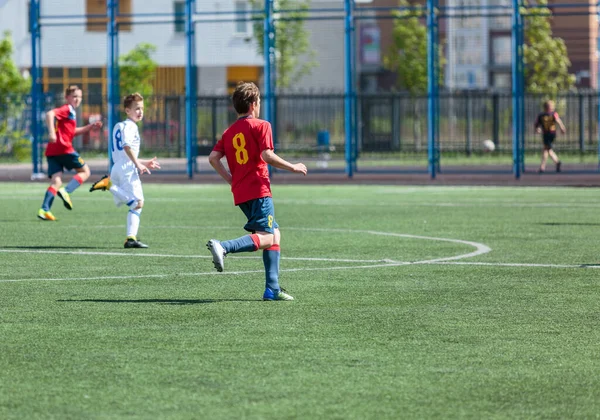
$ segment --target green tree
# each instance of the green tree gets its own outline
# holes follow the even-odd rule
[[[156,51],[156,46],[148,43],[140,43],[128,53],[120,56],[119,59],[120,92],[122,96],[135,92],[138,92],[146,98],[153,94],[153,82],[155,78],[155,71],[157,67],[157,63],[151,58],[151,54]]]
[[[528,8],[522,8],[525,26],[524,32],[525,36],[525,45],[523,45],[523,57],[525,65],[525,80],[527,92],[556,96],[558,92],[566,91],[573,87],[575,80],[575,76],[569,73],[570,61],[568,57],[566,45],[563,39],[552,36],[551,21],[551,12],[546,6],[548,0],[537,0],[536,5],[544,7]]]
[[[424,20],[426,16],[426,10],[414,8],[416,9],[397,10],[393,12],[394,16],[391,47],[383,59],[384,67],[396,74],[396,86],[399,90],[409,92],[412,100],[413,108],[413,133],[415,148],[420,151],[421,145],[421,130],[420,115],[417,96],[421,96],[426,93],[428,80],[427,69],[427,30]],[[443,66],[445,61],[441,42],[438,46],[438,84],[443,84]],[[399,0],[398,5],[402,7],[408,7],[412,5],[406,0]]]
[[[396,86],[401,90],[410,92],[413,96],[426,93],[427,87],[427,29],[423,21],[426,16],[426,11],[421,9],[408,9],[393,12],[394,16],[391,47],[384,57],[384,67],[396,73]],[[442,44],[438,48],[439,78],[438,83],[443,84],[443,70],[444,60]],[[408,7],[412,5],[406,0],[399,0],[398,5],[402,7]]]
[[[15,130],[10,126],[19,119],[23,117],[23,112],[25,108],[25,100],[24,96],[29,93],[31,86],[31,79],[22,75],[12,58],[13,50],[13,42],[9,31],[5,31],[1,40],[0,38],[0,152],[5,153],[10,150],[15,156],[26,159],[29,154],[31,149],[29,141],[24,139],[26,134],[21,130]],[[28,150],[24,156],[17,156],[22,152],[24,148]]]
[[[274,20],[275,31],[275,46],[276,66],[277,86],[284,88],[290,87],[292,82],[311,72],[318,64],[315,60],[316,54],[310,45],[309,32],[304,26],[311,0],[275,0],[275,9],[291,10],[285,13],[286,20]],[[264,55],[264,29],[262,19],[255,21],[253,27],[255,40],[256,38],[259,54]],[[249,0],[254,9],[262,9],[263,0]]]

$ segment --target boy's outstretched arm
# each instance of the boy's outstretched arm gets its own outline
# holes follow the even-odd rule
[[[556,121],[558,124],[560,128],[562,133],[564,134],[566,131],[566,129],[562,121],[558,115],[556,115]]]
[[[262,152],[262,157],[265,162],[276,168],[281,169],[287,170],[291,172],[298,173],[307,174],[307,170],[306,166],[302,163],[293,164],[280,157],[276,155],[274,151],[270,149],[267,149]]]
[[[76,128],[75,132],[75,136],[76,136],[87,133],[88,132],[95,128],[101,128],[103,124],[102,121],[96,121],[96,122],[79,127]]]
[[[49,142],[55,142],[57,139],[54,125],[54,121],[55,115],[54,110],[53,110],[46,112],[46,123],[48,131]]]
[[[151,159],[138,159],[139,162],[143,165],[150,169],[161,169],[161,167],[157,157],[156,156]]]
[[[210,154],[208,158],[210,164],[221,177],[231,186],[232,180],[231,175],[224,166],[221,161],[224,156],[224,154],[220,152],[213,150]]]
[[[126,154],[133,163],[138,170],[138,171],[140,175],[146,173],[151,174],[150,170],[138,159],[136,157],[133,153],[130,146],[125,145],[124,150]]]

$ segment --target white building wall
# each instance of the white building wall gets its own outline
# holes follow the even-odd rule
[[[325,20],[307,20],[305,23],[306,27],[310,34],[310,44],[316,55],[315,59],[318,65],[312,69],[311,73],[303,77],[295,83],[298,87],[318,90],[333,91],[343,91],[344,87],[344,20],[343,19]],[[343,7],[343,1],[319,1],[313,0],[312,8],[339,8]],[[334,15],[334,13],[327,13],[327,15]]]
[[[30,45],[31,41],[28,30],[28,5],[27,1],[19,0],[0,0],[0,36],[3,36],[5,31],[10,31],[13,39],[15,51],[13,57],[18,67],[23,68],[30,67],[31,57],[31,52]]]
[[[209,13],[197,16],[196,33],[196,62],[199,69],[199,91],[210,93],[222,93],[226,88],[226,66],[262,66],[264,61],[252,36],[250,22],[246,34],[236,32],[236,21],[218,22],[217,20],[233,19],[234,14],[215,15],[210,12],[234,11],[235,0],[198,0],[197,5],[198,13]],[[105,31],[99,32],[86,31],[86,0],[41,0],[41,13],[43,20],[41,43],[42,67],[101,67],[107,64],[107,36]],[[295,82],[293,87],[320,90],[343,90],[344,64],[344,19],[326,21],[307,21],[306,25],[310,33],[311,46],[316,52],[316,60],[319,65],[311,73]],[[142,42],[154,44],[158,48],[153,58],[161,66],[184,66],[186,61],[185,44],[185,34],[175,32],[173,23],[138,23],[144,21],[168,20],[166,17],[133,16],[131,30],[119,33],[119,54],[126,53]],[[19,68],[31,67],[31,41],[28,29],[28,2],[24,0],[0,0],[0,32],[11,31],[15,46],[14,59]],[[132,0],[132,14],[146,14],[160,12],[173,13],[173,1],[157,0]],[[318,8],[334,7],[339,8],[343,6],[342,0],[313,0],[313,7]],[[76,18],[51,18],[64,15],[80,16]]]

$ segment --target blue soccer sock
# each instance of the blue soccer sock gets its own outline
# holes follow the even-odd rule
[[[76,174],[73,178],[68,184],[65,189],[67,193],[71,193],[81,185],[82,185],[84,181],[83,180],[79,174]]]
[[[278,281],[279,273],[280,251],[280,245],[274,245],[269,248],[263,251],[263,261],[265,269],[266,281],[266,287],[274,291],[279,291],[280,287]]]
[[[255,251],[259,249],[260,241],[258,235],[253,234],[251,235],[246,235],[236,239],[226,241],[222,241],[221,244],[226,252],[227,253],[251,252]]]
[[[55,187],[50,186],[47,190],[43,201],[42,208],[45,211],[49,211],[51,207],[57,192],[57,190],[53,188]]]

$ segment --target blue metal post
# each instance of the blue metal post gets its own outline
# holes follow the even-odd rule
[[[350,179],[353,175],[354,166],[352,161],[353,155],[353,93],[353,70],[352,55],[353,19],[353,0],[344,0],[345,20],[345,51],[344,55],[345,61],[345,90],[344,94],[345,108],[345,146],[346,174]]]
[[[274,5],[272,0],[265,0],[264,7],[263,38],[264,72],[263,76],[264,86],[262,97],[263,113],[264,119],[272,124],[273,131],[275,122],[273,116],[274,115],[273,108],[274,104],[272,99],[273,95],[272,82],[276,74],[272,73],[276,71],[273,66],[275,56],[274,45],[274,37],[273,10]],[[269,164],[269,176],[272,176],[273,172],[272,168]]]
[[[596,88],[597,92],[597,136],[598,158],[598,169],[600,172],[600,59],[598,59],[597,68],[597,84]],[[597,39],[597,47],[598,57],[600,57],[600,36]],[[600,8],[597,8],[598,12],[598,17],[600,20]]]
[[[113,167],[111,144],[112,146],[112,129],[119,121],[120,96],[119,81],[118,44],[118,26],[116,18],[118,11],[118,0],[107,0],[107,42],[108,46],[107,69],[107,75],[108,81],[107,85],[108,101],[108,133],[109,137],[108,142],[108,170],[110,171]]]
[[[353,117],[352,124],[353,129],[352,132],[353,137],[352,154],[352,158],[351,156],[353,172],[357,172],[357,162],[359,151],[359,142],[358,144],[359,136],[359,102],[357,92],[353,88],[352,97],[352,104],[353,108],[352,117]],[[354,27],[351,39],[351,66],[354,84],[356,82],[357,68],[357,64],[356,31]],[[356,11],[356,7],[355,0],[353,0],[351,5],[353,13]]]
[[[516,179],[520,178],[522,170],[521,159],[521,136],[522,132],[521,127],[522,85],[521,62],[521,39],[520,30],[521,20],[519,0],[512,0],[513,9],[512,20],[512,50],[512,92],[513,114],[513,173]]]
[[[525,77],[523,47],[525,42],[524,39],[524,25],[521,13],[519,16],[519,32],[518,30],[519,38],[519,71],[518,75],[519,79],[519,91],[520,113],[519,132],[520,138],[519,157],[519,161],[521,168],[521,174],[525,173]]]
[[[185,24],[186,36],[186,68],[185,72],[186,84],[185,92],[186,136],[187,176],[191,179],[195,171],[197,134],[196,128],[197,118],[197,80],[195,54],[195,25],[193,21],[193,16],[195,12],[195,0],[186,0],[185,8],[186,18]]]
[[[438,86],[437,73],[438,51],[438,44],[436,27],[437,27],[437,0],[427,0],[427,75],[428,79],[427,84],[428,116],[428,153],[429,173],[432,179],[435,179],[439,166],[439,155],[437,146],[438,138]]]
[[[271,116],[272,132],[275,152],[278,150],[277,121],[278,116],[277,113],[277,59],[276,55],[277,41],[277,31],[274,20],[272,21],[271,30],[272,30],[271,43],[271,86],[270,84],[271,92],[271,103],[270,101]],[[275,15],[272,12],[272,17]],[[273,2],[273,7],[275,6]]]
[[[32,146],[32,154],[33,174],[38,174],[41,170],[40,163],[41,157],[39,152],[42,141],[42,133],[43,127],[40,123],[41,107],[41,98],[42,94],[41,90],[40,69],[41,62],[40,58],[41,50],[40,40],[41,34],[39,18],[39,0],[31,0],[29,13],[30,13],[31,46],[32,60],[30,77],[32,81],[31,88],[31,122]]]
[[[264,87],[263,91],[264,113],[264,119],[272,123],[273,123],[272,112],[272,69],[272,61],[274,54],[272,40],[273,42],[273,0],[265,0],[264,9],[265,14],[264,19],[263,53],[264,55]]]

